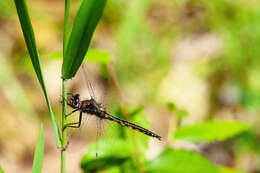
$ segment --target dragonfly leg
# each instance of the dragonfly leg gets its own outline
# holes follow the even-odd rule
[[[77,111],[81,109],[76,109],[71,112],[65,115],[67,117]]]
[[[68,127],[73,128],[80,128],[82,119],[82,112],[80,112],[79,121],[80,122],[69,123],[64,126],[63,130],[64,130]]]

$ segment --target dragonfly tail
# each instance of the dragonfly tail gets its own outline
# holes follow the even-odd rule
[[[146,135],[157,138],[159,140],[161,140],[161,136],[158,135],[148,130],[133,123],[129,122],[125,120],[120,119],[113,116],[104,111],[100,114],[102,114],[102,118],[110,120],[116,122],[121,125],[131,128],[134,130],[138,131]]]

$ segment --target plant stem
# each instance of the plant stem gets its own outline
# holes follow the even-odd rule
[[[66,124],[66,105],[67,89],[66,80],[62,78],[62,140],[61,161],[61,173],[65,173],[66,171],[66,147],[67,143],[66,136],[66,129],[64,129],[64,128]],[[69,37],[70,23],[70,12],[71,0],[65,0],[65,9],[64,20],[64,24],[63,43],[63,58],[65,54]]]
[[[65,173],[66,171],[66,147],[67,143],[66,138],[66,129],[64,129],[64,128],[66,124],[66,97],[67,93],[66,80],[64,79],[62,79],[62,99],[63,97],[62,102],[62,142],[61,159],[61,173]]]

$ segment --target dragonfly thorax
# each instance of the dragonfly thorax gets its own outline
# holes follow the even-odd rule
[[[81,105],[80,110],[81,108],[82,112],[85,112],[91,114],[99,115],[101,111],[101,108],[99,104],[92,98],[88,100],[85,100],[81,101]]]

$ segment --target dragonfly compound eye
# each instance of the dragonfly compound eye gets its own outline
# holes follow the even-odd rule
[[[71,98],[70,96],[69,99],[67,101],[67,105],[71,106],[73,108],[78,108],[80,103],[79,94],[74,94],[76,95],[71,94]]]

